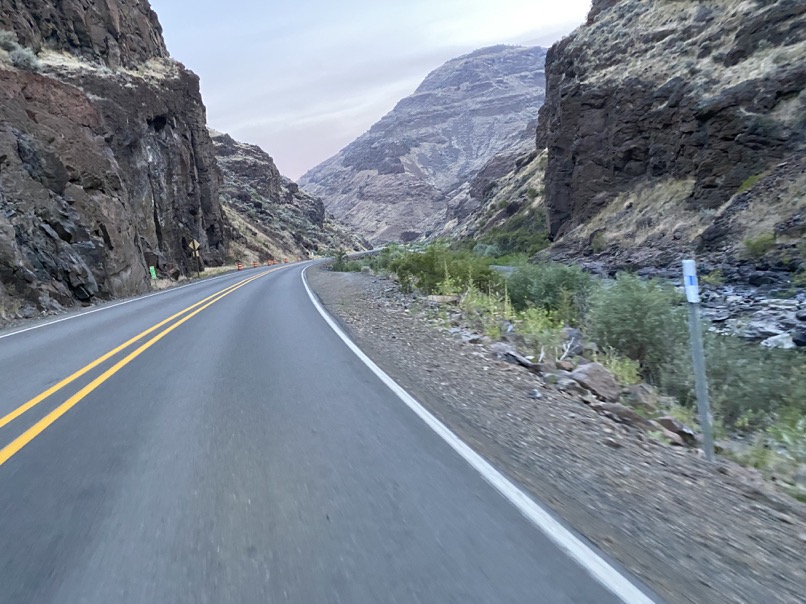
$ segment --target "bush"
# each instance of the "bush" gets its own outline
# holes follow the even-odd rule
[[[481,243],[495,246],[499,249],[501,254],[524,253],[532,255],[548,247],[549,243],[545,217],[542,212],[524,211],[513,216],[500,225],[492,229],[481,239]]]
[[[739,193],[742,193],[750,189],[754,186],[760,181],[762,176],[760,173],[756,175],[752,175],[743,181],[738,190]]]
[[[686,332],[683,311],[679,304],[679,297],[675,291],[654,281],[644,281],[632,275],[620,273],[613,284],[602,288],[592,295],[587,319],[588,332],[600,347],[611,348],[617,353],[640,363],[642,375],[651,381],[658,379],[661,368],[678,350],[678,343],[683,341]]]
[[[483,291],[499,291],[502,278],[490,269],[489,261],[468,251],[455,251],[434,243],[422,252],[406,252],[389,261],[389,269],[397,275],[403,288],[409,290],[417,288],[428,294],[444,290],[451,283],[457,288],[465,288],[474,287]]]
[[[508,286],[513,306],[520,311],[531,306],[556,313],[559,320],[567,324],[574,324],[578,323],[583,311],[589,294],[593,287],[593,278],[576,266],[569,266],[557,263],[548,263],[544,264],[519,266],[509,278]]]
[[[776,239],[774,233],[764,233],[754,238],[749,238],[744,241],[744,246],[746,254],[751,258],[760,258],[775,247],[776,243]]]
[[[18,47],[9,53],[12,64],[19,69],[34,72],[38,71],[41,67],[39,61],[33,51],[27,48],[22,48]]]
[[[19,48],[16,35],[13,31],[0,30],[0,49],[10,52]]]
[[[727,427],[753,430],[765,427],[775,421],[776,415],[785,410],[806,416],[806,382],[802,379],[806,372],[806,356],[789,351],[764,349],[753,343],[748,343],[733,337],[706,333],[704,340],[710,402],[715,412]],[[690,352],[686,344],[680,343],[673,359],[660,371],[663,390],[675,397],[684,405],[694,406],[696,402]]]

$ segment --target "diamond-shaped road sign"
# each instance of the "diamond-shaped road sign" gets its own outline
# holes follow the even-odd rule
[[[197,251],[200,247],[200,246],[199,242],[194,239],[189,243],[189,247],[193,252]]]

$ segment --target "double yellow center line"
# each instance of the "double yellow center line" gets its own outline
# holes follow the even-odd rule
[[[218,301],[249,283],[279,269],[272,269],[234,284],[184,309],[131,338],[93,361],[25,403],[0,419],[0,428],[5,426],[57,392],[122,351],[180,317],[182,318],[144,343],[93,380],[40,420],[5,447],[0,450],[0,467],[7,461],[79,402],[133,360],[178,327]]]

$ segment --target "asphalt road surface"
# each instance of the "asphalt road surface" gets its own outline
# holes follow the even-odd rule
[[[609,603],[625,600],[559,548],[404,403],[329,327],[310,299],[301,278],[302,265],[250,270],[142,298],[22,332],[0,333],[0,603],[385,603]]]

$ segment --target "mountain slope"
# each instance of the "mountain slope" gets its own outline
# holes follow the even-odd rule
[[[197,77],[168,56],[157,19],[146,0],[66,0],[61,3],[0,1],[0,310],[0,318],[27,317],[102,298],[135,294],[149,289],[148,266],[155,266],[161,275],[188,273],[191,260],[188,242],[198,239],[205,264],[222,263],[227,250],[228,228],[218,201],[219,178]]]
[[[366,244],[328,216],[321,200],[299,189],[298,185],[280,174],[271,157],[259,147],[235,141],[229,135],[210,130],[215,149],[217,162],[223,176],[220,197],[233,228],[233,241],[229,255],[245,261],[275,259],[310,255],[328,250],[344,249],[354,251],[365,249]]]
[[[536,116],[544,95],[544,49],[498,46],[480,50],[450,61],[430,74],[412,95],[400,101],[395,108],[368,131],[336,155],[308,172],[300,180],[300,185],[312,193],[323,198],[326,206],[337,217],[374,242],[415,238],[432,227],[436,217],[444,215],[450,193],[468,179],[491,158],[502,150],[530,146]]]

